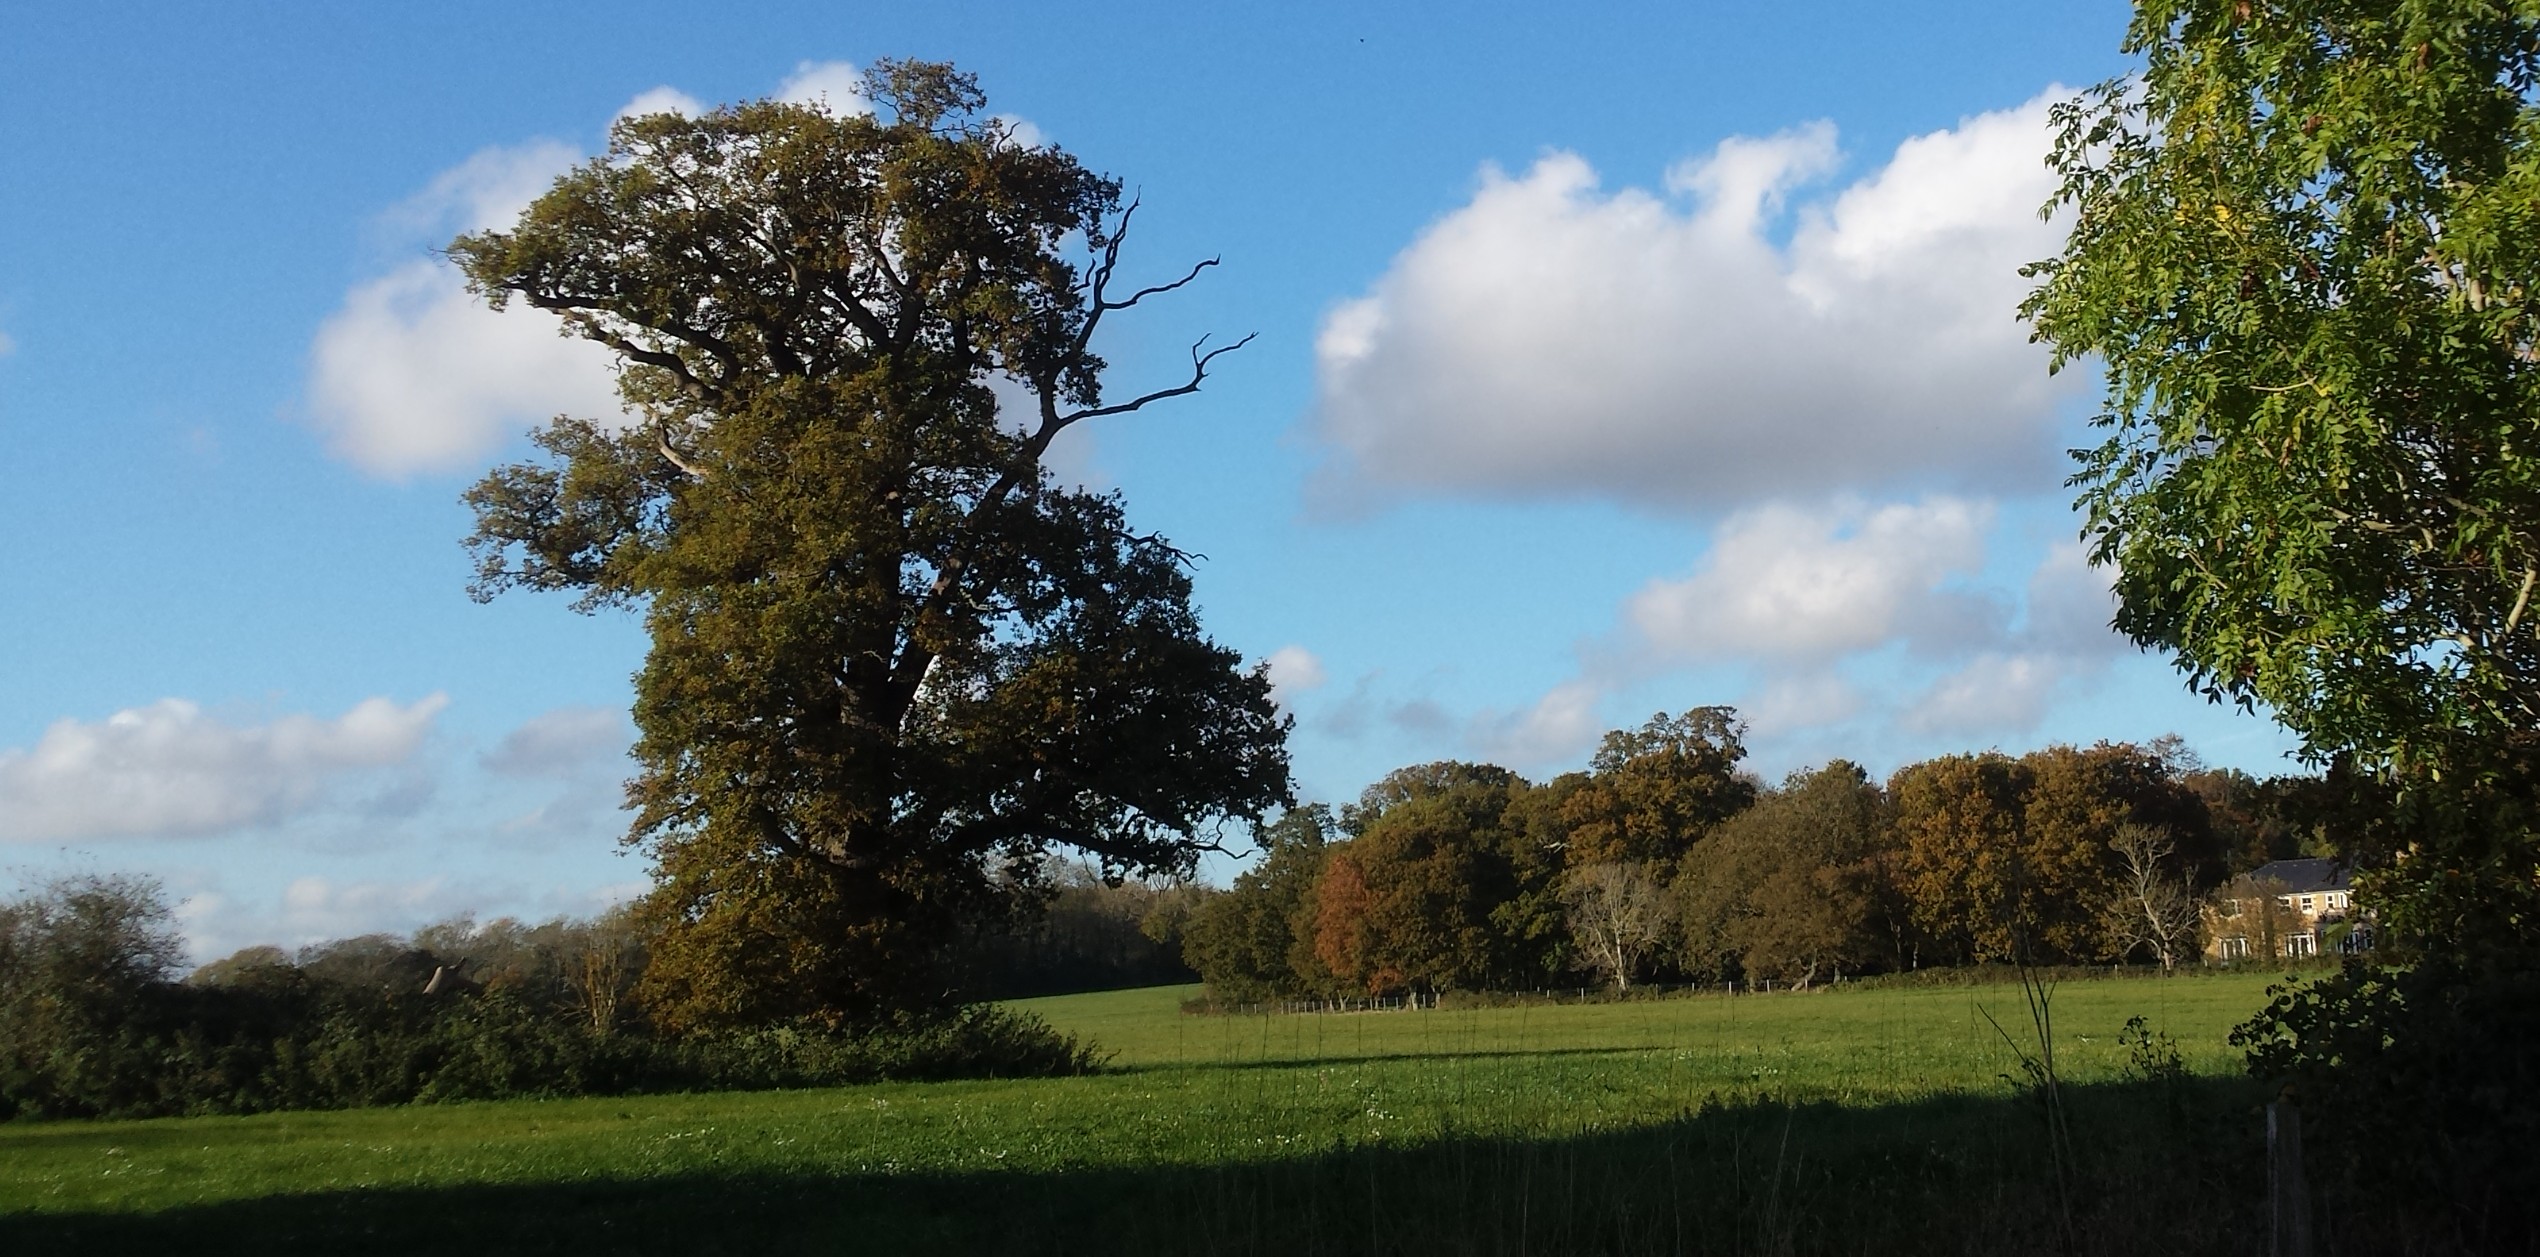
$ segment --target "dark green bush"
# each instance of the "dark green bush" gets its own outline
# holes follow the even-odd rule
[[[139,878],[78,876],[59,880],[43,890],[0,905],[0,1117],[118,1111],[150,1106],[158,1088],[152,1071],[163,1052],[167,1028],[159,997],[181,954],[171,915],[155,883]]]
[[[2277,989],[2271,1006],[2234,1034],[2234,1043],[2249,1047],[2252,1073],[2279,1086],[2301,1107],[2328,1195],[2353,1214],[2344,1229],[2388,1230],[2376,1239],[2409,1250],[2492,1251],[2528,1240],[2540,1225],[2540,1105],[2540,953],[2502,940],[2466,954],[2426,956],[2405,967],[2350,961],[2337,974]]]
[[[685,1076],[681,1089],[748,1089],[839,1085],[886,1080],[931,1080],[984,1077],[1042,1077],[1092,1072],[1108,1058],[1085,1043],[1057,1032],[1036,1016],[987,1005],[971,1005],[943,1014],[907,1017],[861,1033],[845,1034],[804,1027],[779,1027],[725,1035],[693,1037],[668,1045],[674,1057],[666,1072]]]

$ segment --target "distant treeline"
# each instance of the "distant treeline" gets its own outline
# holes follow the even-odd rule
[[[994,921],[973,932],[955,961],[956,983],[966,999],[1009,999],[1190,982],[1199,976],[1184,958],[1181,935],[1187,917],[1216,892],[1199,884],[1175,880],[1105,882],[1094,869],[1077,862],[1051,861],[1043,873],[1044,895],[1028,901],[1018,916]]]
[[[1091,1050],[1031,1017],[984,1005],[945,1005],[866,1025],[774,1024],[741,1032],[670,1034],[648,1018],[640,983],[649,933],[634,913],[546,923],[448,921],[408,936],[370,935],[290,951],[255,946],[179,977],[182,951],[164,895],[143,878],[71,877],[0,904],[0,1119],[224,1113],[473,1099],[842,1084],[883,1079],[1078,1073],[1095,1063]]]
[[[1184,952],[1220,1002],[1661,981],[1770,981],[1803,986],[1843,976],[1994,961],[2049,964],[2194,961],[2200,901],[2226,879],[2272,859],[2325,852],[2340,785],[2315,776],[2266,779],[2203,767],[2176,741],[1944,756],[1902,767],[1881,784],[1840,759],[1771,787],[1743,772],[1740,727],[1728,708],[1704,708],[1607,735],[1589,769],[1537,784],[1496,766],[1444,761],[1395,771],[1336,813],[1320,805],[1293,810],[1263,832],[1259,862],[1191,913],[1184,927]]]

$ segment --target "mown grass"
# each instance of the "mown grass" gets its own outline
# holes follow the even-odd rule
[[[450,1251],[1574,1252],[2014,1251],[2027,1246],[2220,1252],[2245,1241],[2263,1189],[2253,1108],[2224,1035],[2264,1001],[2261,975],[2066,982],[2053,1004],[2084,1189],[2069,1206],[2055,1197],[2041,1114],[2010,1082],[2017,1060],[1983,1013],[2020,1036],[2028,1029],[2017,987],[1889,988],[1598,1005],[1283,1016],[1182,1016],[1183,987],[1028,1001],[1024,1006],[1115,1051],[1111,1071],[1089,1077],[0,1127],[0,1251]],[[2117,1031],[2137,1014],[2177,1041],[2185,1079],[2131,1081]]]

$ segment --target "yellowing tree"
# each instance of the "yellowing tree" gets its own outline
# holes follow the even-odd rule
[[[1567,827],[1567,859],[1573,864],[1675,862],[1710,829],[1745,808],[1755,797],[1754,785],[1737,772],[1744,755],[1743,728],[1731,707],[1702,707],[1675,716],[1655,715],[1640,728],[1606,733],[1592,761],[1589,778],[1561,802],[1561,818]]]
[[[1998,754],[1946,756],[1901,768],[1888,783],[1897,843],[1901,846],[1906,894],[1916,926],[1933,950],[1926,960],[1957,962],[2012,958],[2019,954],[2028,905],[2025,893],[2023,811],[2031,774],[2023,764]]]

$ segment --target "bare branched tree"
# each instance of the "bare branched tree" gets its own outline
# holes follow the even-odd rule
[[[2175,838],[2165,829],[2137,824],[2121,825],[2109,845],[2123,865],[2101,914],[2112,942],[2125,954],[2142,947],[2150,950],[2166,972],[2173,971],[2182,955],[2193,954],[2202,911],[2186,877],[2172,871],[2176,850]]]
[[[1572,870],[1563,883],[1562,894],[1572,935],[1589,967],[1613,980],[1617,991],[1627,991],[1643,957],[1664,939],[1671,917],[1669,900],[1653,865],[1617,863],[1592,864]]]
[[[644,960],[643,936],[632,912],[620,907],[576,931],[564,976],[573,1004],[588,1021],[593,1033],[606,1034],[616,1031]]]

